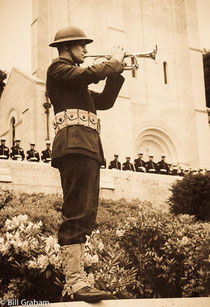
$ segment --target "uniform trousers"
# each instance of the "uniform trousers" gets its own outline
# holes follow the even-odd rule
[[[62,158],[59,169],[60,173],[62,189],[63,189],[63,198],[62,213],[64,219],[59,228],[58,233],[58,241],[61,246],[65,245],[86,243],[86,235],[90,235],[94,228],[98,207],[99,190],[100,168],[100,164],[95,160],[87,156],[80,154],[68,154]]]

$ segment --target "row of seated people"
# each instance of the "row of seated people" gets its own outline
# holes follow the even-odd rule
[[[139,151],[138,158],[134,160],[134,164],[130,162],[130,157],[126,157],[126,161],[121,166],[121,162],[118,161],[118,159],[119,155],[114,154],[114,160],[110,161],[110,163],[108,167],[109,169],[113,169],[114,168],[120,170],[127,170],[139,172],[150,173],[158,173],[169,174],[170,169],[168,165],[165,161],[165,156],[163,155],[161,156],[161,160],[157,163],[156,164],[153,160],[154,156],[151,154],[149,155],[149,159],[146,163],[143,159],[143,153]]]
[[[108,168],[111,169],[123,170],[126,171],[126,170],[139,172],[148,173],[162,174],[175,175],[184,176],[188,174],[195,174],[199,173],[206,174],[208,171],[205,169],[194,170],[190,169],[184,169],[175,165],[170,164],[165,162],[166,156],[164,155],[161,156],[161,160],[157,163],[153,161],[154,157],[151,153],[149,159],[146,163],[143,159],[143,153],[139,151],[138,158],[134,160],[134,164],[130,162],[130,157],[126,157],[126,161],[121,165],[121,163],[118,159],[119,155],[114,154],[114,160],[110,161]],[[104,168],[106,168],[106,165],[104,165]]]
[[[205,169],[194,170],[188,169],[189,170],[184,170],[180,167],[175,166],[167,163],[165,161],[166,156],[164,155],[161,156],[161,160],[156,164],[153,160],[154,156],[151,154],[148,161],[146,163],[143,159],[143,153],[139,151],[138,158],[134,160],[134,164],[130,162],[130,157],[126,157],[126,161],[121,166],[121,162],[118,161],[119,155],[114,154],[114,160],[111,161],[108,167],[110,169],[137,171],[136,172],[167,174],[183,176],[189,174],[189,173],[194,174],[200,173],[205,174],[210,172]],[[11,149],[11,153],[8,148],[5,144],[7,140],[2,137],[0,147],[0,159],[9,159],[10,156],[12,160],[18,160],[22,161],[25,159],[25,155],[24,150],[20,146],[21,141],[18,139],[15,140],[15,145]],[[40,157],[39,152],[35,150],[35,144],[30,142],[30,149],[26,153],[26,159],[31,162],[40,162]],[[51,162],[52,152],[50,148],[51,144],[48,140],[46,143],[46,149],[42,151],[41,160],[45,163]],[[106,169],[106,163],[101,167]]]
[[[11,152],[9,149],[5,144],[6,143],[6,139],[2,138],[1,140],[0,151],[0,159],[4,159],[5,160],[9,159],[9,156],[12,160],[16,160],[23,161],[25,158],[25,154],[23,148],[20,147],[21,140],[17,139],[15,141],[15,145],[11,147]],[[27,161],[34,162],[38,162],[40,161],[40,157],[39,152],[35,150],[35,145],[34,143],[30,143],[30,148],[26,153],[26,157]],[[48,140],[46,143],[46,149],[42,151],[41,159],[44,163],[48,163],[51,161],[51,157],[52,153],[50,147],[51,144]]]

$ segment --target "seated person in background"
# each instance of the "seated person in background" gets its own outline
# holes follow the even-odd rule
[[[192,168],[189,168],[189,174],[192,174],[193,173]]]
[[[178,175],[178,168],[176,164],[174,164],[172,170],[172,175]]]
[[[39,153],[33,148],[35,148],[35,144],[34,143],[30,143],[30,148],[31,146],[30,150],[27,151],[27,160],[31,162],[39,162],[40,160]]]
[[[22,142],[18,139],[15,140],[15,144],[11,149],[10,158],[11,156],[12,160],[18,160],[23,161],[25,157],[24,151],[20,146],[20,142]]]
[[[134,167],[132,163],[130,163],[130,157],[126,157],[126,162],[123,163],[122,171],[123,170],[127,170],[134,171]]]
[[[142,160],[143,154],[144,153],[140,152],[139,151],[138,158],[134,160],[134,164],[136,172],[146,172],[146,165],[145,161]]]
[[[110,161],[109,168],[110,169],[114,169],[121,170],[121,164],[118,160],[119,155],[115,154],[114,156],[114,160]]]
[[[50,148],[51,143],[52,142],[48,141],[46,143],[46,150],[42,151],[42,155],[41,158],[44,163],[48,163],[52,161],[51,160],[52,152]]]
[[[186,176],[190,174],[189,168],[185,168],[184,172],[184,176]]]
[[[149,161],[146,162],[146,171],[149,173],[157,173],[157,165],[153,160],[154,157],[151,153],[149,156]]]
[[[5,145],[6,139],[4,138],[1,139],[0,152],[0,159],[9,159],[9,148],[6,146]]]
[[[193,169],[192,173],[193,175],[197,175],[199,173],[197,169]]]
[[[104,157],[104,161],[102,165],[101,166],[102,169],[105,169],[106,167],[106,159]]]
[[[165,161],[165,157],[167,156],[163,155],[162,154],[161,159],[157,164],[157,169],[160,174],[169,174],[169,169],[168,165]]]
[[[182,178],[184,176],[184,172],[182,167],[181,169],[180,165],[177,171],[177,175],[181,176]]]

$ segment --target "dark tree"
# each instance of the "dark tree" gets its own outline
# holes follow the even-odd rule
[[[0,70],[0,98],[1,96],[3,91],[6,84],[6,83],[3,81],[7,79],[7,73],[4,71]]]
[[[208,52],[203,55],[204,71],[205,88],[206,96],[206,105],[209,109],[210,107],[210,52]]]

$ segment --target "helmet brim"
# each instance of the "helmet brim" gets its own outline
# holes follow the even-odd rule
[[[81,41],[85,43],[86,44],[92,43],[93,41],[92,39],[77,37],[79,38],[75,38],[69,39],[69,38],[57,40],[49,44],[50,47],[56,47],[61,44],[67,42],[74,42]]]

